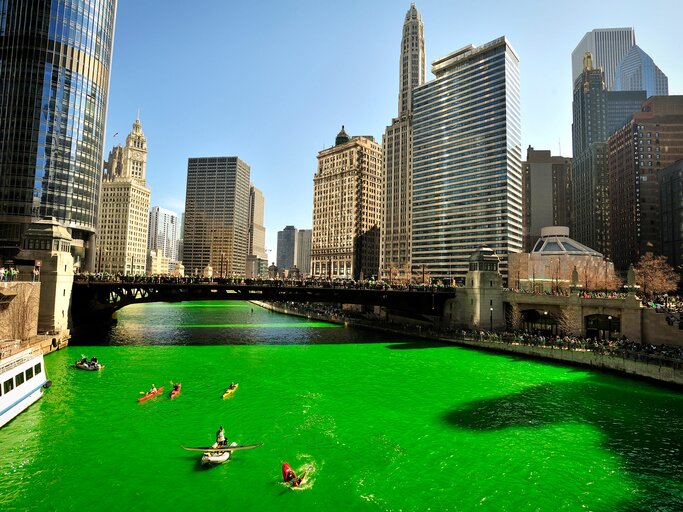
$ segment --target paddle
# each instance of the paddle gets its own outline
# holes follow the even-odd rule
[[[313,466],[309,465],[305,470],[301,476],[302,477],[298,477],[299,483],[299,485],[303,484],[305,479],[307,476],[309,472],[313,470]]]

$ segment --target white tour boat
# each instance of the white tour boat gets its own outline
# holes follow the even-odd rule
[[[0,360],[0,428],[6,424],[40,398],[43,393],[43,389],[51,386],[51,381],[47,380],[44,365],[42,350],[30,348]]]

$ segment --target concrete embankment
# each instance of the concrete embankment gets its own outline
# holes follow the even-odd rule
[[[42,351],[44,355],[48,354],[66,347],[70,338],[69,330],[55,334],[41,334],[22,341],[6,341],[0,342],[0,359],[7,357],[29,348],[38,348]]]
[[[609,371],[654,381],[683,387],[683,365],[667,366],[605,354],[600,354],[589,351],[558,349],[560,348],[513,344],[496,341],[469,339],[452,339],[428,333],[398,329],[391,325],[383,324],[379,321],[372,322],[349,318],[341,318],[313,312],[303,312],[277,306],[267,303],[253,301],[257,305],[281,313],[335,323],[379,330],[428,339],[437,340],[477,349],[517,355]]]

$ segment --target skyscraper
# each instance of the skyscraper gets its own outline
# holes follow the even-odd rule
[[[584,65],[584,55],[590,52],[593,56],[593,68],[601,68],[604,72],[605,87],[609,91],[615,90],[615,77],[617,65],[635,44],[635,35],[632,28],[609,28],[605,29],[595,29],[585,34],[572,53],[572,84],[583,73]]]
[[[83,270],[94,268],[94,243],[103,157],[104,134],[117,0],[54,0],[50,1],[0,0],[0,252],[3,257],[13,257],[23,232],[33,219],[53,216],[72,233],[72,252]],[[81,262],[87,257],[87,266]]]
[[[609,138],[609,185],[611,204],[612,257],[616,268],[626,270],[631,263],[635,264],[641,256],[648,252],[662,254],[660,190],[660,173],[662,169],[683,158],[683,96],[654,96],[647,99],[624,126]]]
[[[146,185],[147,142],[139,119],[136,119],[132,130],[127,137],[125,146],[118,145],[112,149],[104,168],[98,228],[98,270],[127,275],[145,273],[147,264],[147,253],[150,203],[151,191]]]
[[[154,250],[165,257],[171,262],[178,261],[178,241],[180,237],[180,227],[179,218],[176,213],[157,206],[151,208],[149,213],[148,246],[148,250]]]
[[[324,278],[368,278],[377,274],[379,267],[379,237],[382,154],[382,147],[369,136],[359,136],[349,137],[343,127],[335,140],[334,147],[318,152],[318,168],[314,178],[314,192],[311,258],[312,275]]]
[[[278,232],[277,241],[277,246],[276,265],[280,271],[286,271],[290,269],[295,265],[296,253],[297,230],[294,226],[288,225],[283,230]]]
[[[542,228],[552,226],[571,226],[571,209],[572,197],[571,179],[572,159],[560,156],[551,156],[551,151],[536,150],[529,145],[526,159],[523,163],[523,200],[524,248],[525,252],[531,252],[534,244],[541,235]]]
[[[636,91],[645,90],[647,97],[654,96],[664,96],[668,95],[668,78],[654,63],[651,57],[635,44],[624,56],[617,65],[615,72],[615,90],[620,91]]]
[[[638,110],[645,97],[645,91],[606,91],[603,69],[593,67],[593,56],[589,53],[584,56],[584,70],[575,82],[573,96],[573,118],[572,133],[573,149],[572,182],[573,193],[572,206],[574,223],[572,230],[577,241],[607,256],[611,255],[610,226],[610,202],[607,176],[608,170],[608,156],[607,141],[609,134],[623,125],[633,112]]]
[[[311,253],[312,233],[312,229],[299,229],[297,233],[296,254],[295,263],[303,275],[309,275],[311,267]]]
[[[262,192],[252,184],[250,186],[249,207],[248,245],[247,251],[245,277],[250,278],[263,275],[266,271],[268,264],[265,243],[264,208],[264,197]]]
[[[660,187],[661,220],[662,242],[662,254],[667,256],[668,262],[672,267],[679,270],[683,268],[683,201],[680,200],[683,196],[683,158],[675,163],[661,170],[659,175]]]
[[[207,157],[205,158],[189,158],[186,190],[185,219],[183,239],[183,261],[187,275],[200,275],[207,265],[211,266],[215,276],[243,275],[246,267],[247,245],[249,217],[250,167],[237,157]]]
[[[520,251],[522,247],[522,207],[520,101],[518,58],[505,36],[478,47],[470,45],[434,61],[432,67],[435,79],[413,90],[413,122],[412,267],[417,274],[432,277],[464,277],[469,267],[469,256],[482,244],[494,250],[501,259],[501,271],[506,273],[507,253]]]
[[[380,265],[382,276],[403,270],[410,272],[412,183],[412,132],[413,128],[412,107],[413,89],[425,82],[425,45],[421,16],[413,3],[405,16],[400,55],[398,117],[393,119],[391,125],[387,126],[383,139],[383,149],[382,216],[380,234],[381,238]]]
[[[262,191],[252,184],[250,185],[249,208],[249,225],[248,248],[247,254],[252,255],[260,259],[266,260],[267,258],[265,243],[264,208],[265,201]]]

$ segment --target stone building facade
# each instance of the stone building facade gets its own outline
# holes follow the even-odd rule
[[[318,168],[314,178],[314,192],[311,258],[311,272],[314,277],[350,279],[368,278],[377,275],[379,268],[379,227],[381,220],[381,192],[382,148],[371,136],[349,137],[342,127],[333,147],[318,153]]]

